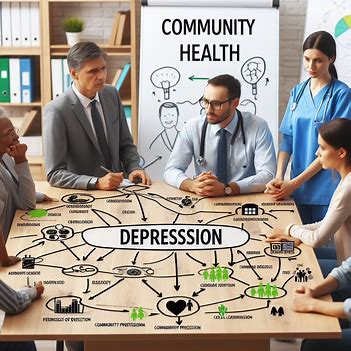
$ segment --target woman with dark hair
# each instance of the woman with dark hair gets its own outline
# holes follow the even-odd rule
[[[303,63],[309,77],[306,81],[300,83],[293,88],[282,123],[280,127],[281,137],[280,151],[278,157],[276,178],[267,184],[266,193],[271,194],[275,200],[281,200],[292,194],[297,206],[303,223],[312,223],[321,220],[326,213],[330,200],[338,182],[339,178],[334,176],[330,170],[323,170],[315,155],[317,148],[317,138],[319,129],[323,124],[340,117],[351,118],[351,92],[349,87],[344,83],[338,80],[334,62],[336,58],[336,44],[332,35],[324,31],[318,31],[308,36],[303,44]],[[283,181],[290,157],[292,158],[291,180]]]
[[[267,241],[277,241],[294,240],[297,245],[302,242],[313,247],[319,247],[324,244],[330,239],[334,237],[336,253],[336,261],[329,260],[328,274],[333,267],[340,264],[344,260],[351,256],[351,148],[351,120],[342,118],[338,118],[322,126],[319,131],[318,141],[319,147],[317,151],[318,161],[323,169],[334,170],[340,175],[341,179],[332,197],[329,207],[325,216],[321,221],[315,223],[300,225],[290,224],[284,229],[273,229],[272,233],[268,234]]]
[[[302,286],[294,290],[292,306],[295,311],[319,313],[340,318],[340,324],[343,329],[341,339],[321,340],[303,340],[300,351],[345,351],[350,349],[351,341],[351,331],[349,322],[344,319],[351,321],[351,199],[351,120],[340,118],[323,125],[319,130],[318,141],[319,147],[317,153],[318,161],[324,169],[337,171],[341,179],[333,195],[327,212],[323,220],[312,224],[298,225],[290,224],[284,229],[274,229],[267,237],[267,241],[277,241],[294,240],[296,244],[303,243],[315,247],[322,245],[334,235],[337,258],[338,262],[334,261],[334,265],[329,266],[328,275],[322,283],[312,288]],[[332,293],[334,302],[324,301],[316,298]],[[334,267],[343,261],[339,267]]]

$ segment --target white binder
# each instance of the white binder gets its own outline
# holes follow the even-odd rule
[[[13,103],[20,103],[21,101],[21,96],[20,67],[20,59],[18,58],[10,58],[9,61],[9,69],[10,75],[9,73],[10,85],[10,102]]]
[[[31,46],[31,29],[30,22],[31,24],[30,13],[30,3],[28,2],[22,2],[21,5],[20,9],[21,27],[21,45],[26,47]]]
[[[11,27],[11,22],[10,3],[8,2],[2,2],[2,14],[1,12],[2,20],[2,45],[5,46],[12,46]]]
[[[40,28],[39,7],[39,2],[30,2],[30,15],[31,41],[31,46],[40,46]]]
[[[12,46],[21,46],[21,28],[20,7],[20,3],[18,2],[12,2],[10,3],[11,23]]]
[[[51,59],[51,71],[52,91],[52,97],[53,99],[59,96],[63,91],[63,80],[62,63],[62,59]]]

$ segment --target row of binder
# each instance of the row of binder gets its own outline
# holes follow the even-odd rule
[[[32,58],[16,58],[0,57],[0,102],[23,103],[30,103],[34,101],[34,76],[33,69],[34,67]]]
[[[0,2],[0,45],[5,46],[22,46],[31,47],[40,46],[40,29],[39,6],[39,2]]]
[[[57,97],[62,93],[71,85],[72,79],[69,72],[67,61],[67,59],[62,59],[58,58],[60,59],[51,59],[51,71],[52,91],[52,95],[53,99]]]

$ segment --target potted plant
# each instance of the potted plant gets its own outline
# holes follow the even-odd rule
[[[83,31],[84,27],[84,20],[81,19],[76,17],[70,17],[72,18],[68,18],[63,21],[63,28],[66,34],[67,41],[68,45],[72,46],[73,45],[80,41],[80,33]]]

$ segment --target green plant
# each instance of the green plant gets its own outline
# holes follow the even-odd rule
[[[72,18],[68,18],[63,21],[63,28],[65,32],[81,32],[84,28],[84,20],[81,19],[76,17],[70,17]]]

